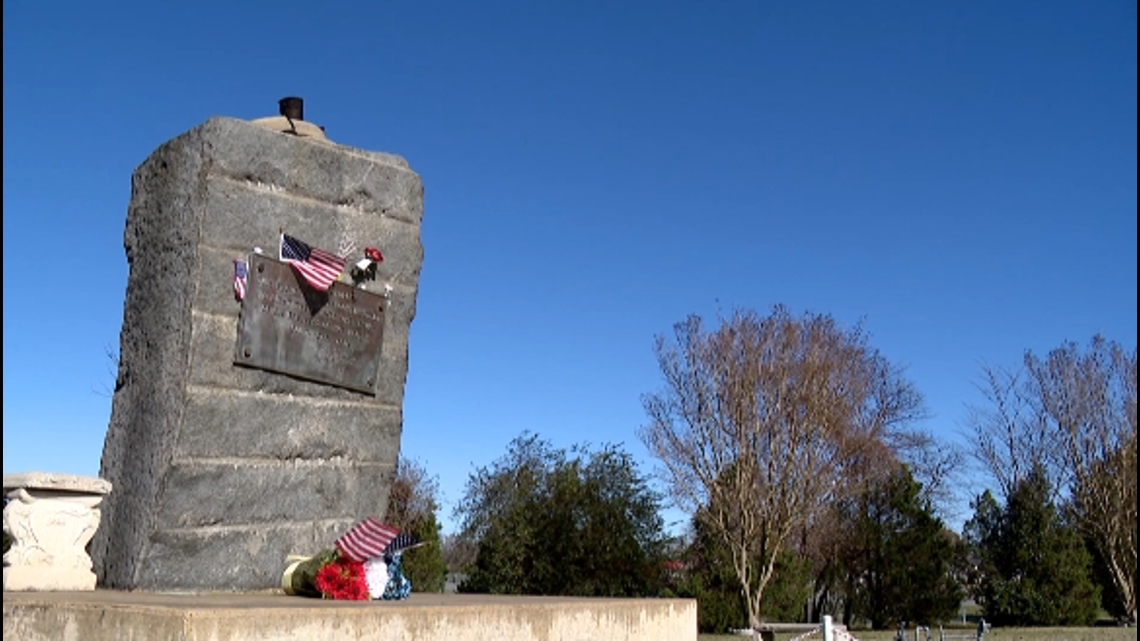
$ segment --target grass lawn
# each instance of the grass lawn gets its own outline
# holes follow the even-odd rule
[[[995,627],[984,637],[987,641],[1137,641],[1137,628],[1102,627],[1088,628],[999,628]],[[856,630],[851,633],[860,641],[894,641],[895,631],[878,631]],[[698,641],[744,641],[748,637],[733,635],[699,634]],[[972,629],[956,628],[947,630],[947,634],[961,635],[970,633]],[[788,641],[798,635],[788,633],[776,635],[776,641]],[[817,634],[807,638],[811,641],[821,640],[822,636]],[[931,636],[934,641],[938,641],[938,630],[934,629]],[[913,629],[909,634],[909,638],[913,640]]]

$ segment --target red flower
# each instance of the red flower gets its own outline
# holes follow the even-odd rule
[[[338,559],[322,567],[318,573],[315,580],[317,588],[325,598],[336,600],[370,600],[364,570],[362,563],[345,559]]]

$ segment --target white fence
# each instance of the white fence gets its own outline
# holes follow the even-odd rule
[[[776,633],[803,632],[790,641],[803,641],[814,635],[822,635],[823,641],[859,641],[847,631],[846,626],[833,623],[831,615],[824,615],[820,624],[772,623],[763,623],[755,628],[754,633],[758,633],[763,641],[774,641]]]
[[[938,641],[961,641],[965,640],[978,641],[983,641],[985,634],[989,632],[991,628],[990,624],[986,623],[984,619],[980,619],[974,632],[970,634],[947,634],[940,624],[938,631],[939,632]],[[915,626],[914,631],[913,641],[933,641],[933,636],[931,630],[928,626]],[[895,638],[898,641],[909,641],[907,637],[907,631],[901,626]]]

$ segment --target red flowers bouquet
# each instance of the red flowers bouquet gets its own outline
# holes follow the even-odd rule
[[[349,559],[338,559],[321,567],[315,579],[317,589],[328,598],[336,600],[370,600],[370,591],[367,583],[363,564]]]
[[[403,551],[422,545],[415,537],[370,518],[360,523],[335,542],[335,549],[325,550],[311,557],[287,557],[288,566],[282,575],[282,587],[286,594],[340,600],[367,600],[374,599],[397,600],[407,598],[412,585],[399,568]]]

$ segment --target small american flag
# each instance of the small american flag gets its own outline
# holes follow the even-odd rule
[[[248,276],[248,265],[246,261],[242,260],[234,260],[234,275],[233,284],[236,301],[242,301],[245,295]]]
[[[332,284],[339,278],[344,268],[346,260],[329,252],[312,247],[305,243],[288,235],[282,234],[280,248],[280,257],[282,261],[290,263],[309,285],[322,292],[327,291]]]
[[[412,534],[405,532],[400,532],[388,545],[385,550],[385,554],[395,554],[402,551],[420,546],[422,543],[418,537]]]
[[[337,540],[334,545],[342,555],[354,561],[362,562],[375,558],[383,556],[389,545],[397,538],[400,533],[398,529],[381,523],[373,518],[368,518],[356,525]]]

